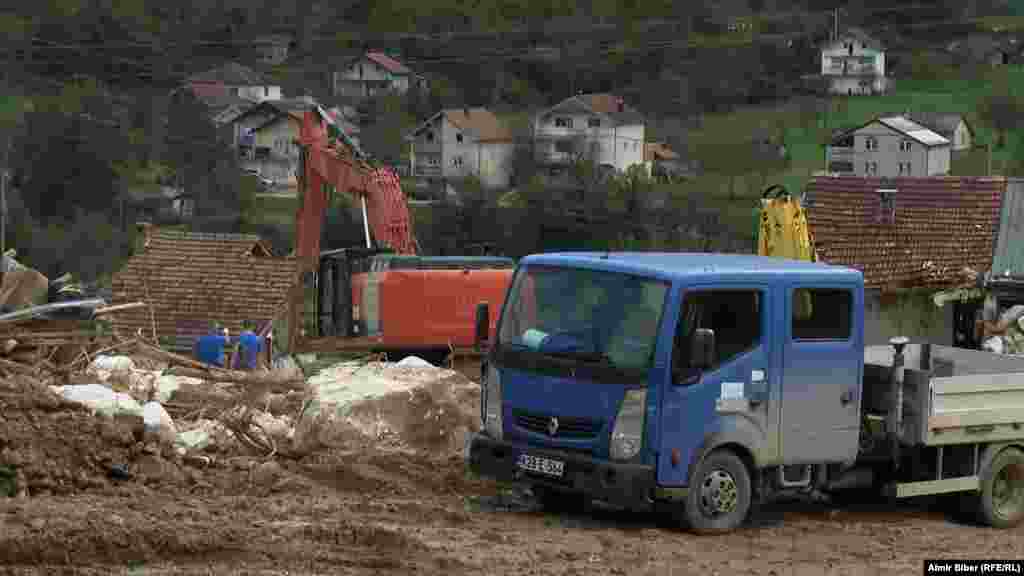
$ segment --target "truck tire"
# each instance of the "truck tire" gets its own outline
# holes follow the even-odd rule
[[[980,500],[978,508],[979,520],[985,525],[1002,529],[1014,527],[1024,520],[1024,452],[1014,448],[1007,448],[1000,452],[980,473]]]
[[[743,524],[751,509],[752,494],[750,473],[743,461],[732,450],[716,450],[707,455],[698,466],[691,481],[685,502],[684,512],[686,523],[691,530],[699,534],[718,534],[732,531]]]

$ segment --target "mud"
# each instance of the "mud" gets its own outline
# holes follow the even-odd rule
[[[667,515],[624,513],[597,508],[585,514],[542,514],[526,492],[472,477],[461,466],[459,432],[475,427],[476,391],[456,383],[436,383],[402,403],[382,397],[366,412],[392,424],[394,441],[375,437],[296,458],[221,452],[183,458],[140,441],[137,422],[98,419],[28,380],[0,381],[0,466],[15,467],[26,490],[21,497],[0,498],[0,574],[360,574],[594,574],[623,575],[718,574],[799,575],[920,574],[924,558],[1024,558],[1024,529],[998,531],[958,522],[945,509],[918,502],[895,506],[873,502],[838,508],[798,501],[773,504],[760,510],[749,527],[723,537],[698,537],[678,529]]]

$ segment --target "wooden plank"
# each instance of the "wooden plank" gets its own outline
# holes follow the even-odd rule
[[[896,498],[906,498],[920,496],[952,493],[976,490],[980,489],[980,480],[978,476],[967,476],[947,479],[894,484],[889,486],[889,490],[894,493]]]

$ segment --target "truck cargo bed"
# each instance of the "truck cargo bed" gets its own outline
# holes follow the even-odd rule
[[[984,351],[933,345],[909,344],[905,351],[905,372],[903,388],[903,421],[901,436],[904,444],[933,446],[1024,439],[1024,358],[994,354]],[[865,348],[864,411],[877,413],[887,412],[893,352],[889,346],[874,346]]]

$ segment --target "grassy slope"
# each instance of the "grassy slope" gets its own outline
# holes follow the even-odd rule
[[[932,81],[901,81],[891,93],[884,95],[832,99],[829,113],[815,114],[800,111],[790,104],[742,109],[729,114],[705,116],[702,127],[689,133],[689,152],[691,157],[714,165],[738,146],[758,127],[774,135],[782,134],[792,159],[791,167],[784,172],[767,176],[773,181],[783,183],[791,190],[800,190],[810,173],[824,168],[823,139],[832,129],[860,124],[878,115],[906,110],[954,112],[964,114],[975,131],[975,139],[978,144],[989,142],[992,136],[991,130],[978,119],[977,110],[985,96],[989,81],[975,82],[952,78]],[[985,169],[985,154],[976,152],[954,161],[953,172],[961,175],[983,174]],[[993,152],[993,167],[997,173],[1002,161],[1012,155],[1023,142],[1013,134],[1008,134],[1005,148]],[[1007,74],[1015,93],[1024,93],[1024,67],[1013,67],[992,74]],[[722,194],[727,186],[727,177],[711,175],[704,178],[705,191],[715,193],[705,187],[710,186]]]

